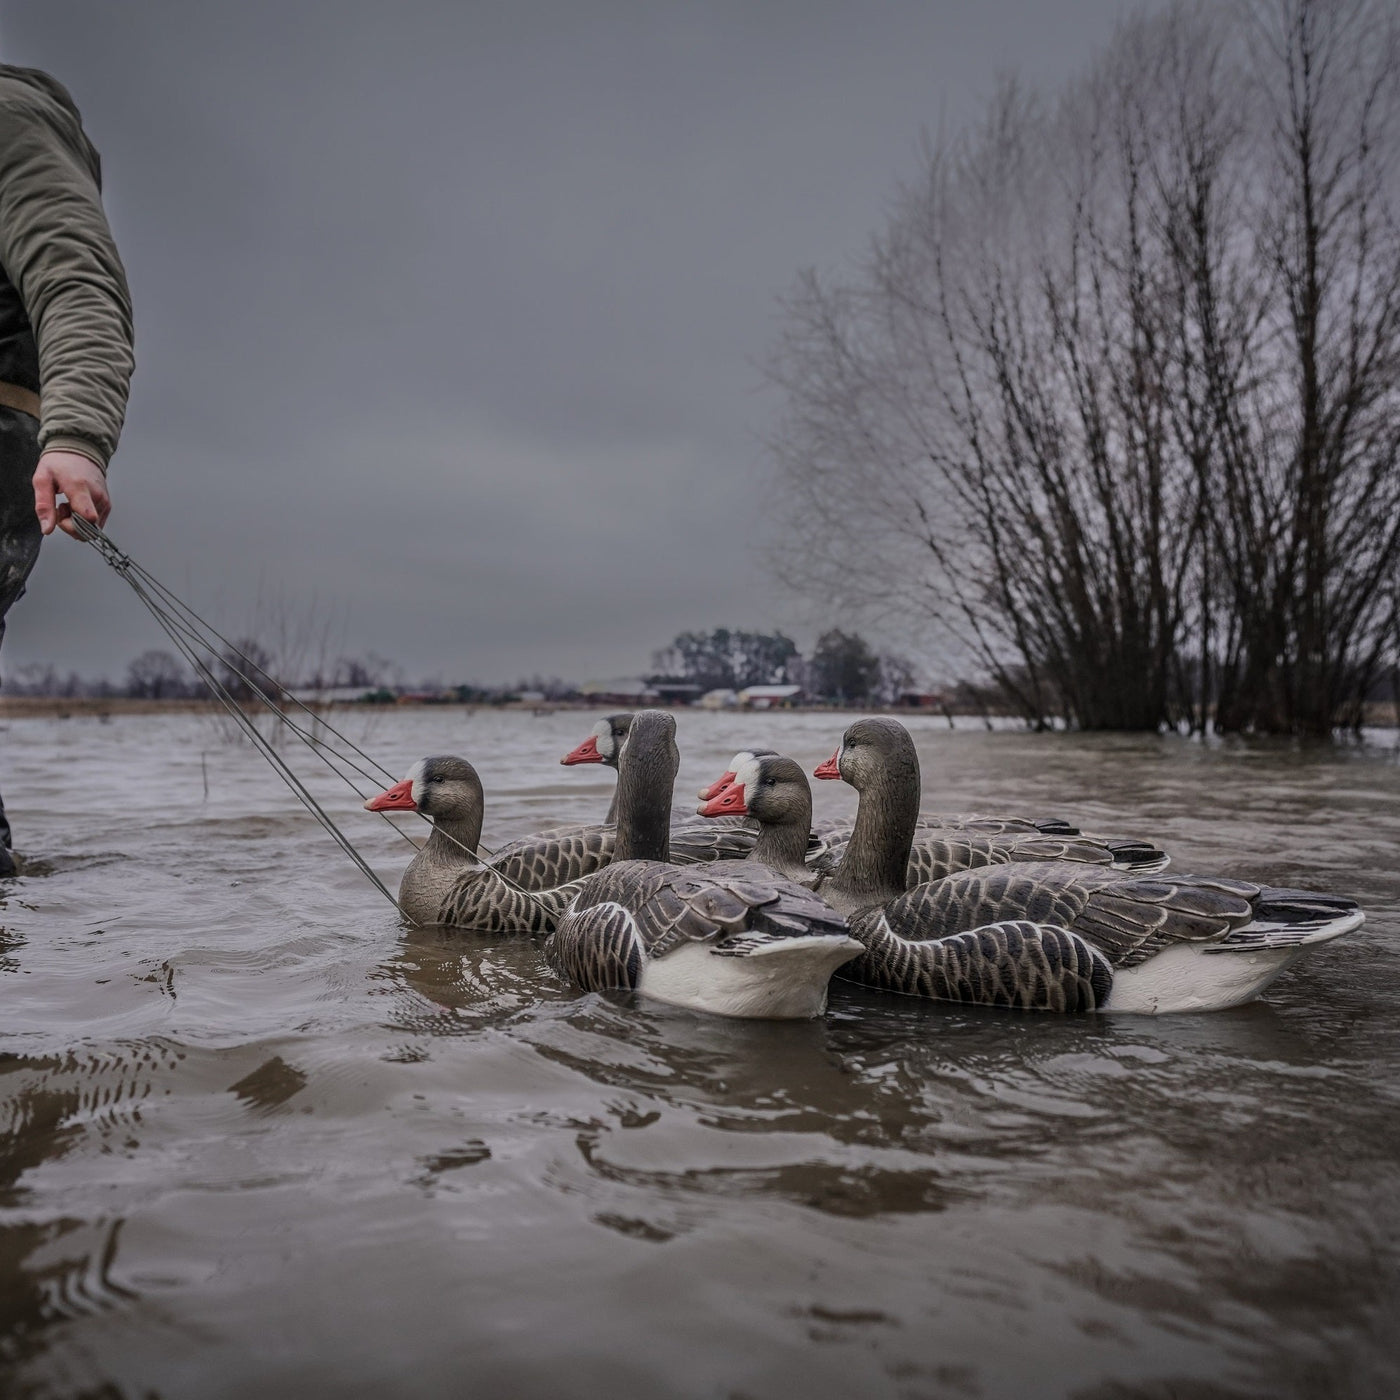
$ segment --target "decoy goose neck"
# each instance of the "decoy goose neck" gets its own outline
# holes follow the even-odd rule
[[[616,802],[617,838],[613,860],[669,860],[670,815],[675,778],[680,765],[673,716],[663,711],[647,710],[635,715],[620,757]]]
[[[918,820],[921,795],[921,777],[917,753],[906,729],[896,721],[887,719],[860,720],[847,729],[839,755],[840,775],[859,790],[859,804],[851,839],[831,885],[851,908],[886,901],[902,893],[906,885],[908,861]]]
[[[424,849],[435,857],[443,860],[460,862],[477,858],[483,822],[482,815],[479,811],[474,817],[455,821],[436,820]]]

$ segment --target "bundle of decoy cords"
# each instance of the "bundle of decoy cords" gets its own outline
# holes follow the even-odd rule
[[[249,655],[210,624],[126,553],[99,527],[75,515],[70,518],[78,537],[92,546],[104,560],[130,586],[181,655],[249,741],[358,868],[410,923],[398,900],[256,722],[255,714],[229,690],[229,680],[246,688],[254,704],[268,711],[345,783],[362,802],[373,794],[360,791],[359,780],[367,781],[377,790],[398,780],[389,771],[330,723],[323,712],[315,711],[294,696]],[[418,843],[383,813],[378,815],[417,850]],[[522,888],[498,869],[495,874],[516,889]],[[484,845],[475,854],[493,855]]]

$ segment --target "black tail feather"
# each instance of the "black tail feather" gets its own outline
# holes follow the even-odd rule
[[[1300,923],[1314,924],[1354,913],[1360,908],[1356,901],[1347,897],[1282,887],[1262,887],[1255,905],[1254,920],[1281,924]]]

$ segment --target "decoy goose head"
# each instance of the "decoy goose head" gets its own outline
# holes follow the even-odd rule
[[[736,755],[731,772],[707,790],[714,794],[697,809],[702,816],[749,815],[766,825],[784,825],[804,822],[810,829],[811,811],[811,789],[805,774],[796,761],[771,751],[757,751]]]
[[[823,779],[841,779],[860,791],[892,776],[906,777],[912,774],[914,782],[918,781],[919,768],[916,750],[907,729],[896,720],[884,717],[873,717],[855,721],[844,733],[841,746],[832,757],[814,770],[814,776]]]
[[[590,763],[601,763],[616,770],[619,765],[620,752],[629,732],[634,717],[631,712],[619,712],[602,718],[596,723],[590,736],[560,760],[561,764],[567,766]]]
[[[771,750],[755,750],[736,755],[726,779],[710,786],[714,795],[697,809],[701,815],[713,817],[731,815],[749,816],[759,821],[760,829],[750,859],[798,881],[807,876],[806,857],[811,831],[812,805],[811,788],[800,764]]]
[[[474,767],[466,760],[453,756],[432,756],[419,761],[403,781],[366,801],[363,806],[370,811],[416,811],[442,825],[454,827],[481,822],[484,806],[482,785]]]
[[[735,781],[737,773],[741,766],[752,760],[765,755],[774,754],[775,750],[763,748],[755,748],[735,754],[725,772],[714,782],[701,789],[697,795],[702,802],[708,802],[717,797],[731,784]]]
[[[891,718],[877,717],[858,720],[847,728],[838,751],[815,771],[817,778],[842,779],[859,791],[860,799],[852,835],[836,873],[824,888],[824,897],[846,913],[893,898],[903,891],[912,840],[917,823],[921,789],[918,757],[911,737],[902,724]]]

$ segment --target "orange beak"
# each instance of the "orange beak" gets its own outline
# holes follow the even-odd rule
[[[401,782],[364,802],[364,809],[371,811],[384,811],[417,810],[412,791],[413,784],[410,778]]]
[[[603,758],[598,749],[596,736],[591,736],[560,760],[562,765],[567,766],[589,763],[603,763]]]
[[[840,750],[838,749],[829,760],[824,762],[814,770],[814,777],[821,779],[835,779],[839,780],[841,776],[838,763]]]
[[[699,791],[698,796],[702,802],[706,802],[720,794],[735,778],[737,774],[733,771],[727,771],[713,783]]]
[[[745,801],[743,783],[729,786],[698,808],[698,813],[703,816],[712,817],[727,815],[746,815],[748,811]]]

